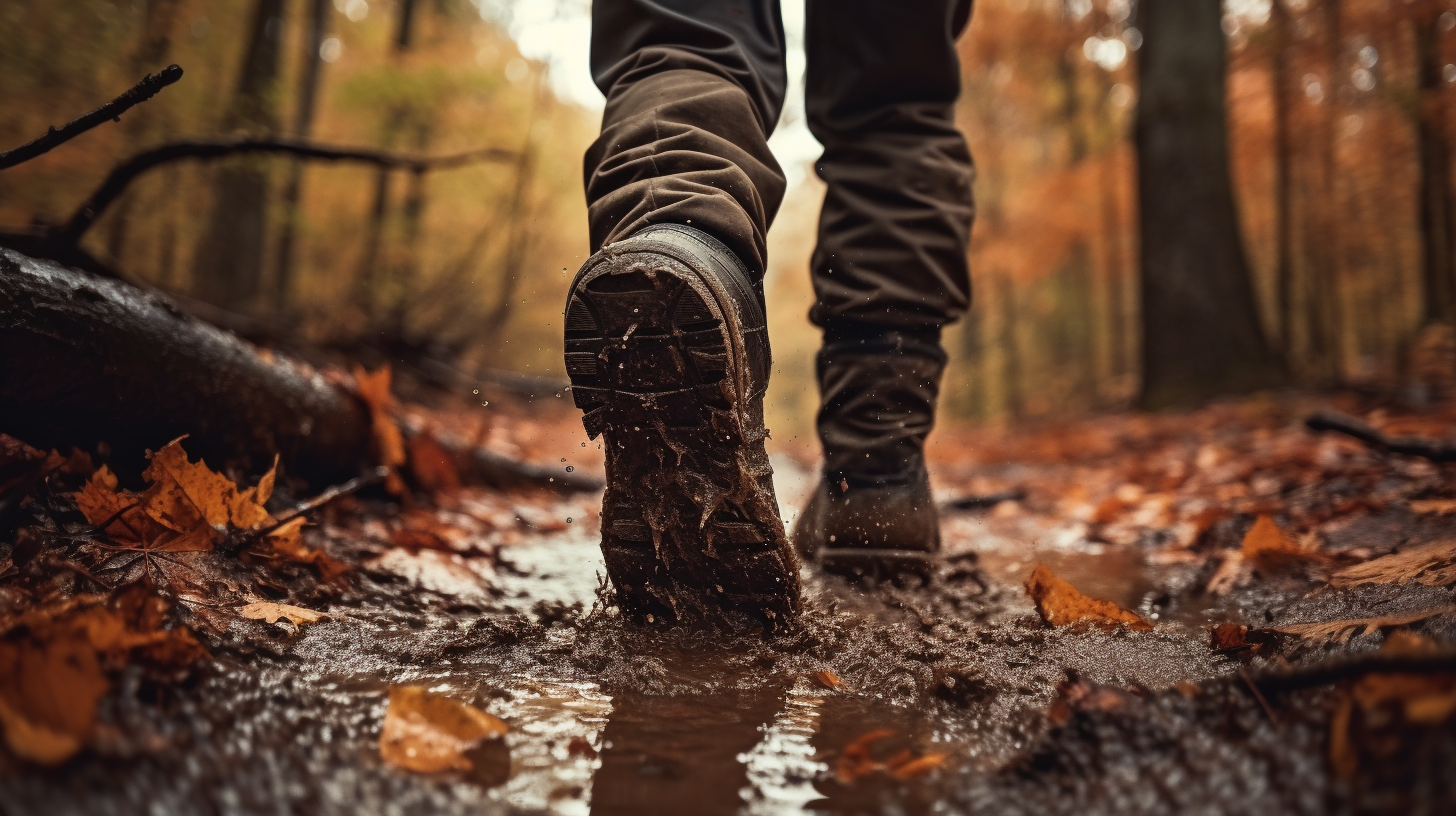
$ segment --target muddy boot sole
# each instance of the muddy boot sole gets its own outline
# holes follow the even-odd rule
[[[772,472],[764,447],[762,400],[768,377],[769,351],[764,314],[745,270],[725,247],[707,235],[685,227],[655,227],[603,249],[587,261],[573,282],[566,311],[566,366],[588,435],[602,438],[606,454],[607,487],[602,510],[602,547],[609,576],[624,611],[645,622],[746,615],[776,627],[796,615],[800,606],[798,562],[784,531],[772,485]]]

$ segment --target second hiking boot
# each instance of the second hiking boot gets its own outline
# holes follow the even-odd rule
[[[604,440],[607,486],[602,509],[602,547],[609,576],[625,612],[645,622],[745,614],[776,628],[800,611],[799,564],[783,530],[765,448],[762,403],[769,375],[770,355],[763,304],[744,265],[719,241],[689,226],[657,225],[604,248],[586,261],[572,283],[565,315],[565,364],[588,436]]]
[[[933,423],[938,390],[946,359],[937,332],[878,331],[863,329],[828,333],[817,361],[822,403],[817,424],[826,459],[822,479],[795,526],[794,541],[803,557],[816,559],[829,571],[862,576],[905,571],[924,573],[940,545],[938,517],[924,463],[923,445]]]

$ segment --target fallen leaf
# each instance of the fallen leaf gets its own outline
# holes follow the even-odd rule
[[[240,490],[229,478],[213,471],[201,461],[191,463],[181,445],[182,436],[150,455],[150,465],[142,475],[152,486],[142,494],[142,504],[148,515],[179,533],[188,533],[202,526],[218,528],[230,525],[241,530],[253,529],[269,521],[269,516],[263,505],[271,495],[278,460],[255,487]]]
[[[1291,624],[1267,627],[1263,630],[1298,636],[1303,639],[1319,642],[1333,641],[1337,643],[1344,643],[1359,634],[1380,629],[1412,624],[1438,615],[1456,612],[1456,604],[1413,612],[1366,618],[1348,619],[1302,624]]]
[[[264,621],[270,623],[276,623],[280,620],[285,619],[297,626],[315,622],[327,617],[325,614],[292,605],[261,601],[251,603],[241,608],[238,613],[246,618]]]
[[[1409,505],[1412,511],[1418,514],[1448,515],[1456,512],[1456,499],[1448,498],[1441,499],[1419,500],[1410,501]]]
[[[947,758],[945,754],[934,752],[918,754],[906,748],[883,760],[875,758],[874,752],[875,746],[894,736],[895,732],[889,729],[876,729],[863,734],[844,748],[835,762],[835,775],[839,782],[848,785],[871,775],[884,774],[896,779],[903,780],[924,776],[943,766]]]
[[[7,746],[18,756],[39,764],[56,765],[70,758],[84,746],[92,732],[98,703],[109,687],[96,653],[82,632],[70,629],[42,638],[28,638],[15,642],[0,643],[0,724],[4,725]]]
[[[1354,775],[1365,759],[1384,764],[1405,755],[1417,745],[1431,738],[1430,728],[1446,729],[1456,711],[1456,673],[1435,671],[1420,672],[1373,672],[1362,676],[1341,694],[1331,719],[1328,745],[1331,764],[1337,773],[1348,778]],[[1386,640],[1380,651],[1397,654],[1441,653],[1443,647],[1429,639],[1409,632],[1394,632]]]
[[[395,400],[391,390],[392,371],[388,365],[370,372],[357,364],[353,370],[356,395],[364,402],[370,413],[374,453],[378,463],[390,469],[390,476],[385,485],[395,496],[404,493],[404,486],[398,477],[397,469],[406,463],[406,453],[402,434],[394,418]]]
[[[1302,551],[1287,537],[1268,514],[1260,514],[1243,538],[1241,546],[1242,554],[1247,558],[1253,558],[1268,553],[1297,553]]]
[[[302,528],[306,519],[302,516],[298,516],[282,524],[267,535],[266,539],[275,553],[291,561],[314,565],[323,581],[331,581],[349,571],[349,567],[321,550],[308,547],[302,540]]]
[[[140,495],[119,489],[117,477],[105,465],[95,471],[81,489],[70,496],[91,524],[105,527],[105,532],[120,543],[133,544],[142,549],[177,552],[208,551],[228,528],[252,530],[272,520],[263,506],[273,490],[277,462],[254,487],[240,489],[226,477],[211,470],[202,462],[190,463],[181,444],[183,436],[151,455],[151,463],[143,475],[150,485]]]
[[[1142,631],[1152,630],[1152,626],[1147,621],[1109,601],[1093,599],[1084,595],[1045,566],[1038,564],[1026,582],[1026,588],[1043,620],[1054,626],[1064,626],[1083,623],[1108,626],[1125,625],[1131,629]]]
[[[815,672],[814,677],[817,682],[826,689],[837,689],[841,688],[845,685],[842,679],[834,672],[830,670],[821,670]]]
[[[410,471],[416,483],[424,490],[431,493],[454,493],[461,488],[461,480],[453,459],[437,440],[432,432],[423,431],[410,438],[408,442],[408,460]]]
[[[1341,587],[1369,583],[1395,584],[1412,582],[1430,586],[1446,586],[1456,583],[1456,539],[1443,539],[1422,544],[1340,570],[1331,577],[1331,585]]]
[[[120,593],[105,607],[93,596],[75,598],[54,607],[31,610],[0,641],[0,724],[4,729],[6,743],[16,755],[38,764],[56,765],[78,752],[92,737],[98,703],[109,689],[105,665],[119,666],[137,660],[168,668],[187,666],[207,653],[185,626],[164,628],[169,604],[139,585]]]
[[[947,759],[947,755],[943,753],[931,752],[890,765],[889,770],[890,775],[896,779],[905,780],[922,777],[942,767]]]
[[[416,686],[390,686],[388,707],[379,742],[381,757],[388,763],[414,772],[471,771],[475,765],[467,754],[485,742],[503,737],[509,730],[505,722],[477,708]]]

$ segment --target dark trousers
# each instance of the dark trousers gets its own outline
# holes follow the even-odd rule
[[[969,20],[971,0],[806,0],[806,107],[809,129],[826,148],[815,169],[828,186],[810,271],[817,299],[810,318],[826,332],[818,367],[825,409],[819,421],[830,471],[893,479],[928,433],[944,357],[939,347],[939,331],[969,306],[967,247],[973,211],[971,157],[952,115],[960,84],[955,41]],[[596,82],[607,96],[602,132],[585,157],[585,177],[593,251],[655,223],[690,223],[722,240],[760,277],[766,266],[766,234],[784,194],[785,180],[766,143],[779,117],[785,93],[784,40],[778,0],[594,0],[591,62]]]

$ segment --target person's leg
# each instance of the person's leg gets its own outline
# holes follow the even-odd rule
[[[809,127],[826,149],[815,168],[828,187],[811,271],[817,298],[810,317],[825,332],[818,364],[822,403],[817,425],[826,457],[824,483],[800,530],[801,547],[937,549],[938,534],[923,464],[923,444],[931,427],[945,356],[940,344],[940,329],[967,309],[970,293],[966,253],[973,211],[971,192],[973,171],[966,142],[954,123],[953,109],[961,86],[955,42],[969,20],[971,0],[914,0],[894,4],[879,0],[807,0],[807,108]]]
[[[778,512],[764,440],[762,403],[771,363],[761,291],[766,232],[783,194],[784,180],[766,145],[784,94],[782,39],[777,0],[595,0],[592,56],[596,78],[608,97],[602,135],[586,155],[586,180],[593,253],[572,282],[565,312],[565,360],[575,402],[584,412],[584,426],[606,449],[607,485],[602,511],[602,550],[617,598],[628,613],[646,622],[734,611],[750,613],[775,626],[799,610],[798,566]]]
[[[585,174],[592,251],[656,223],[691,224],[723,241],[760,278],[765,267],[765,235],[784,193],[784,175],[766,145],[781,112],[785,91],[783,36],[778,0],[597,0],[593,4],[591,62],[595,82],[607,97],[601,135],[585,155]]]

